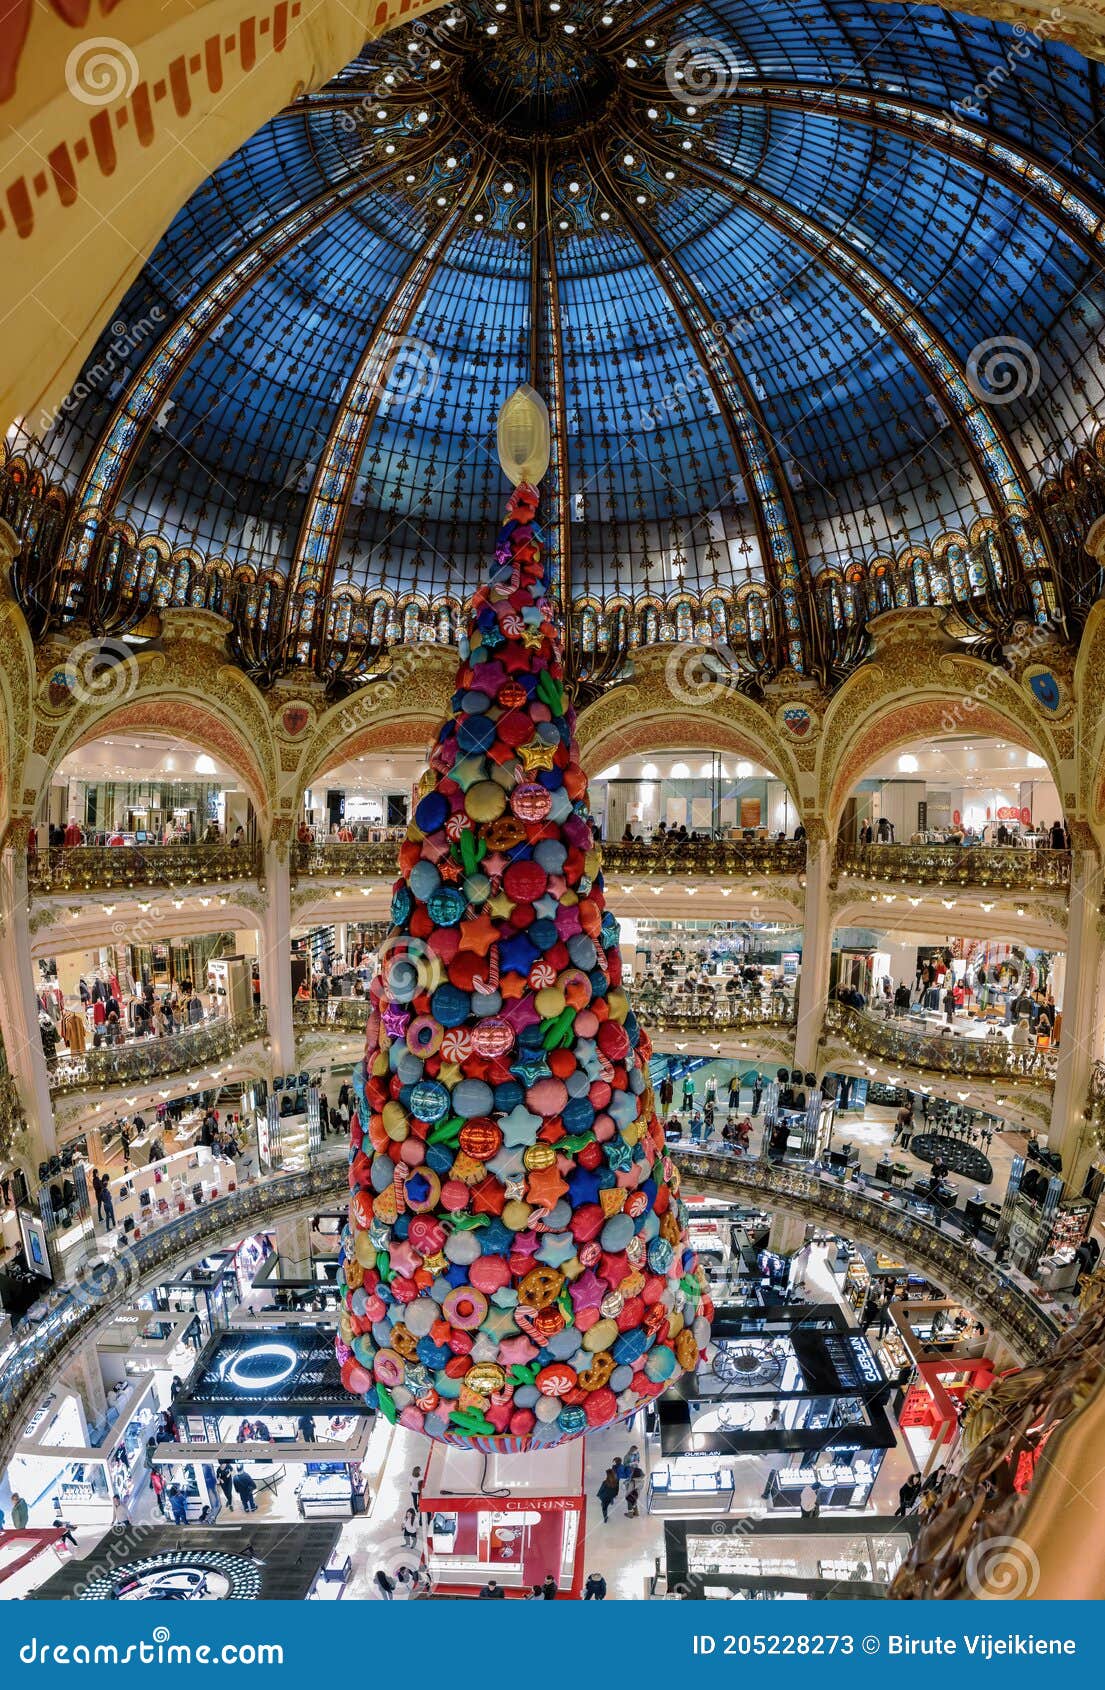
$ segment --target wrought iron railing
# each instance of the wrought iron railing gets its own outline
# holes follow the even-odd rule
[[[880,1020],[833,1000],[828,1004],[825,1017],[825,1029],[839,1034],[860,1053],[890,1061],[894,1064],[947,1075],[984,1078],[1028,1078],[1047,1083],[1053,1082],[1057,1060],[1055,1050],[1037,1050],[1034,1045],[1019,1047],[1001,1037],[975,1039],[947,1034],[912,1031],[905,1019]]]
[[[795,875],[806,867],[806,847],[802,841],[733,840],[677,842],[666,840],[607,843],[602,846],[604,871],[608,874],[683,877]],[[395,877],[398,843],[405,835],[398,829],[394,837],[380,842],[296,844],[295,867],[299,877],[337,877],[355,879],[357,875]]]
[[[26,1126],[26,1119],[14,1078],[10,1073],[1,1073],[0,1078],[0,1158],[9,1156],[17,1139]]]
[[[604,872],[608,874],[683,877],[791,875],[803,871],[807,863],[805,842],[790,840],[749,840],[677,841],[671,838],[657,839],[647,843],[642,841],[607,843],[602,846]]]
[[[325,1000],[313,1000],[293,1003],[293,1025],[298,1028],[328,1028],[338,1031],[364,1032],[371,1007],[366,997],[331,997]]]
[[[1071,857],[1068,851],[1036,850],[1014,847],[891,844],[851,845],[840,845],[836,861],[838,872],[866,880],[944,887],[962,886],[1016,890],[1067,890],[1070,881]]]
[[[677,1159],[684,1184],[771,1209],[775,1204],[827,1225],[837,1236],[867,1238],[899,1247],[902,1261],[918,1269],[1002,1334],[1021,1357],[1028,1361],[1048,1354],[1059,1330],[1037,1302],[1030,1282],[1011,1276],[977,1248],[965,1249],[962,1237],[920,1216],[908,1198],[892,1196],[888,1191],[872,1196],[845,1184],[831,1174],[766,1159],[752,1159],[712,1149],[708,1152],[677,1152]]]
[[[634,992],[634,1003],[638,1016],[653,1035],[672,1032],[709,1033],[760,1027],[792,1026],[796,1018],[794,994],[726,991],[658,993],[645,987]]]
[[[256,879],[262,866],[260,845],[236,846],[224,844],[47,847],[28,860],[28,877],[33,893],[68,893],[75,890],[120,891],[147,886],[171,888],[200,885],[223,885],[243,879]]]
[[[1077,1501],[1095,1505],[1101,1470],[1099,1460],[1102,1380],[1105,1376],[1105,1303],[1098,1271],[1082,1285],[1082,1317],[1057,1339],[1039,1363],[996,1380],[987,1390],[969,1394],[958,1454],[947,1464],[952,1478],[942,1486],[935,1505],[922,1514],[922,1530],[888,1593],[895,1599],[1031,1598],[1100,1596],[1100,1559],[1079,1556],[1080,1540],[1071,1537],[1069,1505]],[[1079,1546],[1057,1566],[1048,1557],[1064,1539]],[[1087,1574],[1080,1589],[1071,1589],[1071,1567],[1082,1560]]]
[[[397,854],[399,844],[405,836],[405,829],[397,829],[392,836],[380,840],[363,842],[296,843],[293,853],[293,870],[299,878],[336,878],[353,880],[360,876],[383,877],[394,880],[397,874]]]
[[[194,1068],[220,1062],[253,1041],[269,1036],[265,1011],[256,1010],[242,1020],[210,1019],[164,1037],[151,1036],[120,1044],[103,1044],[80,1053],[55,1055],[47,1064],[51,1094],[61,1094],[101,1086],[149,1081],[165,1075],[185,1073]]]

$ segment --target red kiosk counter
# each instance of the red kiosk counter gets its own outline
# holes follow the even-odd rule
[[[584,1440],[573,1440],[541,1453],[498,1454],[434,1444],[427,1460],[419,1504],[424,1519],[427,1569],[439,1596],[474,1596],[492,1578],[513,1598],[527,1595],[551,1573],[562,1599],[579,1599],[583,1583]]]

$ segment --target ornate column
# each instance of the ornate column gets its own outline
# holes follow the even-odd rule
[[[311,1271],[311,1221],[309,1215],[299,1215],[286,1219],[279,1220],[273,1230],[273,1240],[279,1259],[279,1279],[309,1278]]]
[[[82,1346],[72,1361],[66,1364],[61,1373],[61,1382],[79,1396],[84,1407],[87,1420],[90,1425],[103,1421],[107,1412],[107,1401],[103,1375],[95,1340],[90,1340]]]
[[[768,1247],[771,1252],[780,1256],[789,1257],[802,1247],[809,1224],[802,1216],[775,1211],[772,1216],[768,1241]]]
[[[833,861],[833,847],[823,818],[803,817],[807,840],[804,931],[801,970],[798,989],[795,1064],[800,1070],[818,1073],[819,1049],[829,982],[832,929],[830,898],[830,884]]]
[[[28,1124],[32,1170],[57,1148],[55,1121],[38,1021],[38,1005],[33,982],[26,846],[28,823],[25,818],[11,823],[0,856],[0,1020],[8,1066],[17,1087]]]
[[[291,909],[291,823],[281,820],[274,824],[273,834],[265,846],[263,861],[264,900],[259,942],[259,962],[262,996],[267,1012],[274,1073],[290,1073],[296,1071],[290,963]]]
[[[1080,1173],[1076,1174],[1076,1161],[1083,1146],[1090,1077],[1094,1061],[1101,1053],[1101,1018],[1098,999],[1103,949],[1099,912],[1102,899],[1102,863],[1085,824],[1074,823],[1066,960],[1061,1027],[1049,1145],[1062,1153],[1066,1179],[1080,1185]]]

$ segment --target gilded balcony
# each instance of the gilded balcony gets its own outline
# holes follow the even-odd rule
[[[68,894],[79,891],[119,892],[148,887],[172,889],[201,885],[220,885],[258,877],[261,867],[260,846],[222,844],[49,847],[28,859],[28,879],[32,894]]]
[[[1049,1084],[1054,1081],[1057,1058],[1055,1050],[1037,1050],[1034,1045],[1019,1048],[1003,1037],[975,1038],[912,1030],[905,1018],[879,1019],[833,1000],[826,1008],[825,1030],[840,1035],[856,1052],[901,1066],[957,1077],[1029,1079]]]
[[[944,888],[966,887],[995,890],[1064,892],[1069,888],[1071,868],[1070,852],[1014,847],[890,844],[840,845],[835,863],[839,874],[866,881]]]
[[[255,1040],[268,1037],[267,1019],[263,1010],[257,1010],[241,1020],[211,1019],[164,1037],[149,1036],[129,1042],[92,1047],[79,1054],[58,1054],[47,1063],[51,1094],[60,1095],[94,1088],[148,1082],[166,1075],[186,1074],[194,1069],[221,1062]]]

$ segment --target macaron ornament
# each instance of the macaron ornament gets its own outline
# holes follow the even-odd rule
[[[536,393],[520,388],[499,413],[499,459],[514,485],[488,579],[471,598],[450,715],[441,725],[400,855],[382,969],[372,983],[364,1059],[353,1078],[357,1107],[351,1126],[349,1219],[341,1249],[339,1351],[346,1388],[384,1416],[445,1443],[504,1452],[551,1446],[624,1418],[696,1366],[708,1340],[712,1313],[648,1078],[649,1045],[622,984],[617,924],[605,905],[601,866],[564,678],[563,651],[545,565],[536,483],[548,465],[548,415]]]

